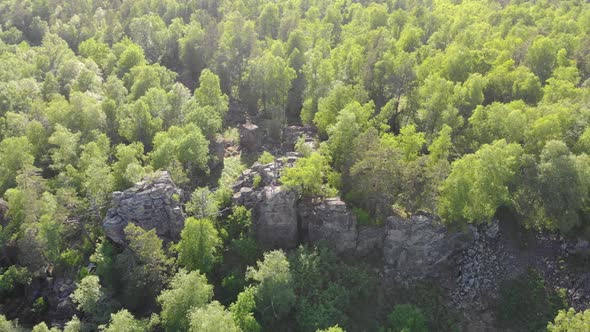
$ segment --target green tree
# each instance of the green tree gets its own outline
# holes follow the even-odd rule
[[[341,84],[338,84],[331,90],[327,96],[319,99],[318,110],[313,119],[313,123],[317,126],[320,133],[326,133],[329,126],[336,123],[338,115],[348,104],[354,101],[358,102],[360,104],[364,104],[368,99],[366,92],[359,86],[349,86]]]
[[[550,220],[550,224],[555,225],[562,231],[566,232],[577,226],[581,223],[579,213],[582,209],[587,195],[583,173],[579,173],[575,156],[571,154],[566,144],[561,141],[548,141],[541,154],[541,160],[538,168],[539,170],[538,178],[540,187],[540,191],[547,216]]]
[[[142,332],[146,331],[146,324],[143,322],[135,319],[131,313],[125,309],[123,309],[111,315],[109,324],[101,331],[108,332],[117,332],[121,331],[136,332]]]
[[[181,127],[172,126],[165,132],[160,132],[155,135],[153,144],[154,148],[150,155],[151,159],[151,163],[154,169],[163,169],[170,168],[174,161],[179,162],[183,167],[184,172],[190,177],[197,171],[208,173],[209,169],[207,164],[208,160],[209,143],[201,132],[199,128],[192,124]]]
[[[121,144],[116,146],[116,150],[115,154],[117,161],[113,163],[112,167],[113,173],[113,186],[115,190],[122,190],[130,187],[145,176],[146,172],[142,162],[144,158],[143,152],[144,148],[141,142],[137,142],[127,145]]]
[[[553,322],[549,322],[547,329],[550,332],[570,332],[585,331],[590,329],[590,310],[586,310],[582,312],[576,312],[572,307],[568,310],[559,310],[559,311]]]
[[[250,60],[245,75],[245,80],[248,84],[248,89],[244,93],[254,96],[256,103],[254,107],[259,106],[276,124],[281,126],[286,123],[286,110],[288,93],[291,86],[292,80],[296,77],[296,73],[283,58],[275,55],[268,49],[261,55]]]
[[[241,84],[242,75],[244,66],[254,47],[257,36],[254,22],[246,19],[238,10],[225,15],[224,19],[219,23],[220,35],[218,41],[219,46],[216,56],[216,71],[220,77],[220,82],[222,90],[233,97],[237,97],[237,89]]]
[[[496,308],[496,314],[499,325],[503,328],[507,328],[522,331],[537,331],[544,330],[549,322],[557,315],[559,310],[565,309],[566,303],[565,298],[565,294],[558,292],[546,284],[539,272],[531,270],[525,274],[513,279],[506,281],[500,285],[499,294],[499,299]]]
[[[90,315],[93,317],[98,318],[105,313],[102,311],[104,308],[102,302],[105,302],[105,296],[99,281],[98,276],[89,275],[82,279],[71,296],[73,301],[77,304],[77,308]]]
[[[120,77],[131,71],[130,70],[136,66],[140,66],[145,64],[145,57],[143,49],[139,45],[132,43],[129,39],[125,39],[124,41],[113,46],[114,52],[117,57],[117,71]]]
[[[299,158],[293,167],[285,169],[281,178],[281,182],[285,185],[286,188],[297,190],[302,195],[307,197],[322,196],[331,196],[336,195],[336,191],[330,184],[334,184],[337,174],[332,171],[325,158],[318,152],[312,152],[309,157]]]
[[[423,85],[418,88],[418,97],[420,101],[420,108],[418,111],[418,118],[420,121],[421,127],[428,137],[430,137],[439,131],[445,124],[452,128],[458,128],[462,125],[464,120],[460,115],[458,110],[454,103],[453,97],[455,88],[455,84],[452,82],[440,77],[436,73],[427,77]]]
[[[321,329],[316,330],[316,332],[346,332],[342,328],[337,325],[336,325],[329,328],[320,330]]]
[[[236,324],[243,332],[258,332],[262,329],[254,317],[253,312],[256,307],[256,302],[255,298],[256,294],[256,288],[252,287],[248,287],[239,293],[235,302],[231,304],[229,309]]]
[[[63,332],[81,332],[83,327],[83,325],[80,320],[75,314],[72,319],[66,323],[64,327]]]
[[[206,277],[198,271],[188,272],[182,269],[172,278],[169,288],[163,291],[158,297],[158,301],[162,307],[161,316],[163,326],[166,332],[179,331],[188,331],[190,323],[189,314],[192,309],[205,306],[213,297],[213,287],[207,283]]]
[[[194,21],[186,27],[184,36],[178,40],[180,54],[180,61],[186,73],[185,76],[196,78],[207,65],[211,58],[214,50],[215,49],[207,47],[207,37],[206,32],[198,21]]]
[[[545,82],[550,76],[556,64],[557,57],[556,56],[557,51],[555,47],[555,44],[551,39],[544,36],[538,36],[533,42],[529,48],[527,54],[527,62],[531,69],[542,82]]]
[[[209,219],[196,219],[191,217],[185,220],[185,226],[181,233],[181,239],[176,247],[178,254],[178,263],[189,270],[199,270],[205,273],[211,272],[214,264],[217,259],[217,251],[221,244],[218,233],[213,224]]]
[[[283,318],[290,313],[296,299],[293,288],[293,282],[288,260],[283,252],[279,250],[269,252],[265,253],[263,261],[258,261],[256,267],[248,267],[246,277],[256,282],[256,304],[257,310],[264,321],[270,324]]]
[[[50,329],[48,327],[45,322],[41,322],[33,327],[32,332],[60,332],[60,330],[58,328],[54,327]]]
[[[219,205],[214,193],[210,191],[208,187],[202,187],[196,189],[191,195],[191,199],[186,205],[186,211],[198,219],[205,219],[209,218],[214,219],[216,218],[219,212]]]
[[[229,99],[221,90],[219,77],[208,69],[204,69],[201,73],[199,80],[199,88],[195,89],[194,96],[199,107],[210,107],[212,111],[219,115],[222,120],[229,109]]]
[[[32,147],[25,136],[21,137],[12,137],[4,139],[0,143],[0,193],[4,193],[4,191],[16,185],[16,178],[18,171],[28,166],[33,166],[34,158],[31,154]]]
[[[116,257],[115,266],[123,288],[121,300],[126,307],[131,310],[149,307],[154,304],[154,300],[166,283],[167,279],[166,271],[168,271],[171,262],[166,256],[162,248],[162,241],[156,234],[155,229],[146,231],[130,222],[125,228],[125,236],[130,245],[120,254]]]
[[[8,332],[19,332],[24,331],[15,323],[7,320],[5,316],[0,314],[0,330]]]
[[[214,301],[204,306],[195,308],[189,313],[190,325],[189,332],[240,332],[241,330],[236,324],[233,319],[230,312],[225,309],[219,302]]]
[[[279,8],[276,4],[272,3],[267,3],[262,9],[258,18],[257,24],[259,37],[264,38],[268,37],[269,38],[276,39],[278,34],[279,24]]]
[[[357,136],[368,127],[368,121],[373,113],[373,102],[362,105],[355,101],[353,101],[341,109],[335,120],[335,123],[328,126],[327,131],[329,138],[327,142],[332,160],[336,169],[342,171],[350,168],[351,156],[351,151],[350,147]],[[316,113],[321,115],[321,112]]]
[[[148,105],[142,100],[139,100],[131,104],[127,104],[118,114],[119,134],[129,142],[141,142],[149,150],[152,146],[152,141],[156,133],[160,131],[162,127],[163,121],[150,113]]]
[[[82,187],[87,196],[90,203],[90,207],[98,219],[102,218],[110,198],[113,188],[114,180],[110,166],[108,162],[110,147],[110,143],[106,135],[103,134],[96,138],[96,142],[90,142],[82,148],[83,151],[80,157],[79,164],[79,169],[82,183]]]
[[[18,285],[22,285],[27,286],[31,283],[32,277],[30,273],[27,269],[23,267],[19,267],[12,265],[5,270],[0,273],[0,294],[6,296],[10,294]]]
[[[510,205],[512,200],[510,186],[515,179],[516,172],[520,164],[520,160],[523,150],[520,145],[513,143],[509,144],[504,140],[499,140],[489,145],[484,145],[474,154],[469,154],[453,162],[450,176],[442,183],[438,209],[441,217],[450,222],[458,221],[481,222],[489,220],[495,213],[497,208],[504,204]]]
[[[396,305],[392,313],[388,317],[388,324],[389,328],[388,331],[397,332],[425,332],[428,330],[425,318],[421,310],[410,304],[403,304],[401,305]]]

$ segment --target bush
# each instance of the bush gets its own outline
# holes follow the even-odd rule
[[[548,323],[547,330],[550,332],[557,332],[580,331],[590,331],[590,310],[586,310],[582,312],[576,312],[572,307],[567,311],[561,309],[553,322]]]
[[[301,136],[297,141],[295,145],[295,151],[300,153],[305,157],[309,157],[313,151],[312,147],[308,144],[307,145],[305,137]]]
[[[389,328],[386,330],[393,332],[427,332],[427,327],[424,315],[420,309],[410,304],[403,304],[401,305],[396,305],[392,313],[388,317]]]
[[[289,258],[292,269],[296,295],[295,318],[300,331],[314,331],[318,329],[324,329],[337,324],[352,330],[356,326],[367,328],[368,323],[366,313],[358,309],[373,306],[366,304],[367,299],[373,298],[376,282],[375,278],[366,265],[361,264],[355,265],[349,265],[341,261],[335,253],[329,249],[321,247],[317,248],[309,248],[299,247]]]
[[[273,162],[275,161],[275,157],[270,153],[266,151],[265,151],[259,156],[258,161],[259,163],[265,165],[263,164],[268,164]]]
[[[0,294],[4,296],[12,292],[16,285],[28,285],[32,279],[31,275],[27,269],[23,267],[10,266],[7,270],[0,274]]]
[[[367,211],[361,208],[356,207],[352,207],[352,211],[355,215],[357,219],[357,223],[360,225],[368,225],[373,224],[373,220],[370,215]]]
[[[258,174],[256,174],[253,179],[253,187],[258,188],[262,181],[262,177]]]
[[[337,190],[330,185],[329,179],[333,178],[335,173],[330,167],[325,157],[315,151],[309,157],[301,158],[297,161],[293,167],[285,169],[281,180],[286,187],[298,191],[301,195],[309,197],[320,196],[330,197],[337,195]]]
[[[497,308],[497,318],[500,324],[504,327],[520,331],[537,331],[544,330],[548,322],[552,320],[557,314],[558,310],[566,308],[566,302],[563,295],[547,287],[542,277],[537,271],[531,270],[525,275],[506,282],[500,287],[500,296]]]
[[[430,282],[421,282],[409,288],[402,295],[400,300],[412,305],[420,309],[425,319],[429,331],[458,331],[458,314],[448,308],[446,298],[443,290],[435,284]]]

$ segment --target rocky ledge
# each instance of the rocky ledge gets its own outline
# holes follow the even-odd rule
[[[425,279],[433,280],[448,291],[449,302],[460,308],[469,316],[493,323],[490,304],[496,299],[503,281],[518,277],[531,268],[539,271],[551,287],[565,289],[572,305],[578,310],[590,307],[590,273],[566,268],[564,262],[573,257],[590,254],[590,245],[588,241],[565,239],[555,233],[533,233],[520,229],[512,222],[501,223],[497,220],[461,228],[446,227],[436,216],[426,213],[417,214],[406,219],[394,216],[388,218],[383,225],[359,225],[355,215],[340,198],[330,198],[319,201],[303,199],[281,187],[280,176],[283,168],[292,165],[297,159],[297,155],[292,153],[287,157],[281,158],[275,163],[264,165],[257,164],[244,172],[234,187],[234,203],[252,209],[254,231],[258,242],[264,249],[292,249],[303,243],[324,243],[343,257],[355,257],[359,259],[370,259],[378,264],[386,280],[390,280],[399,285]],[[530,237],[528,249],[520,247],[523,239],[513,239],[516,235]],[[468,327],[477,330],[477,326]]]

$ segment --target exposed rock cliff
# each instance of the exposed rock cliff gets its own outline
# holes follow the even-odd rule
[[[385,280],[398,285],[425,279],[432,280],[447,290],[448,302],[464,311],[465,330],[477,330],[494,325],[494,304],[503,281],[518,277],[531,268],[538,270],[551,287],[565,289],[571,304],[578,310],[590,307],[590,273],[566,268],[564,261],[573,255],[588,255],[590,244],[586,241],[569,241],[554,233],[531,233],[520,229],[513,223],[501,223],[496,220],[478,225],[457,229],[446,227],[434,215],[418,214],[406,219],[391,216],[382,226],[368,226],[358,225],[355,215],[340,198],[330,198],[319,201],[306,199],[302,200],[280,187],[280,175],[283,168],[293,164],[297,160],[296,155],[292,154],[273,163],[266,165],[256,165],[244,172],[234,188],[234,203],[253,209],[254,230],[258,241],[265,247],[291,249],[302,243],[324,243],[344,257],[368,258],[377,263],[384,274]],[[529,248],[519,247],[524,240],[513,237],[528,236]]]
[[[297,200],[297,196],[294,192],[285,190],[278,186],[265,186],[262,190],[261,200],[255,206],[252,212],[253,218],[253,227],[256,235],[256,239],[259,244],[266,248],[283,248],[290,249],[295,248],[298,244],[298,233],[297,212],[296,208]]]
[[[175,185],[167,172],[162,172],[155,178],[146,178],[131,188],[121,192],[113,192],[111,206],[103,223],[103,227],[107,236],[116,243],[123,244],[125,240],[124,229],[130,222],[135,224],[146,230],[156,229],[158,236],[166,241],[175,241],[179,239],[184,223],[185,217],[178,200],[182,193]]]

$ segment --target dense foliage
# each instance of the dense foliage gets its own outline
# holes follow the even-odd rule
[[[302,248],[290,253],[279,251],[262,253],[251,233],[251,212],[231,206],[232,184],[245,166],[237,156],[220,158],[215,146],[236,144],[235,117],[253,119],[263,128],[265,139],[280,146],[285,125],[304,124],[317,128],[319,148],[315,150],[298,141],[297,150],[304,156],[283,173],[282,183],[305,199],[341,195],[363,223],[380,223],[393,214],[407,215],[419,211],[434,212],[450,224],[488,222],[500,208],[509,210],[519,225],[540,230],[559,230],[565,234],[590,234],[590,6],[586,1],[354,0],[121,0],[5,0],[0,3],[0,195],[7,208],[0,221],[0,312],[0,330],[20,331],[19,324],[47,332],[54,304],[36,290],[55,278],[75,280],[72,298],[79,312],[64,327],[66,332],[102,328],[106,331],[239,331],[281,330],[288,326],[304,331],[358,329],[355,307],[370,300],[375,291],[374,276],[366,266],[342,263],[324,249]],[[101,229],[112,192],[124,189],[165,169],[190,197],[177,197],[189,215],[179,243],[164,243],[154,232],[130,224],[125,230],[128,246],[111,244]],[[532,277],[506,288],[499,318],[524,329],[543,328],[563,306],[542,291],[542,282]],[[392,307],[376,318],[384,329],[421,331],[426,327],[445,330],[450,325],[425,301]],[[587,314],[561,311],[548,329],[557,331],[585,325]],[[276,158],[268,152],[243,161],[273,162]]]

